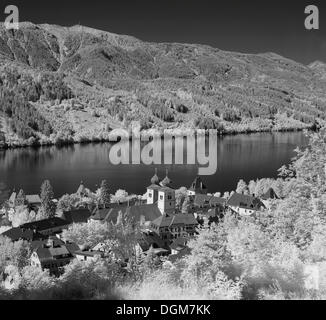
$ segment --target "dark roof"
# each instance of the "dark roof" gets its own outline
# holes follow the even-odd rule
[[[197,206],[201,207],[206,205],[211,206],[222,205],[223,207],[226,203],[226,200],[223,198],[212,196],[207,195],[203,194],[196,194],[194,198],[194,205]]]
[[[175,225],[181,224],[186,225],[197,225],[198,223],[193,214],[178,214],[174,215],[162,215],[158,218],[153,221],[153,225],[154,224],[160,227],[169,227]]]
[[[180,251],[186,248],[187,246],[187,242],[190,240],[186,237],[180,237],[176,239],[175,239],[170,246],[170,248],[176,250]]]
[[[43,246],[48,244],[50,242],[48,241],[53,241],[54,246],[60,246],[66,244],[62,240],[54,236],[52,236],[46,239],[35,240],[31,242],[31,249],[34,250],[38,249],[39,247],[43,247]]]
[[[24,224],[20,226],[21,228],[35,230],[39,232],[53,228],[57,227],[61,227],[66,226],[70,224],[67,220],[62,219],[58,217],[52,217],[54,218],[45,219]]]
[[[21,226],[19,227],[10,229],[3,233],[1,235],[9,238],[13,241],[24,240],[28,241],[32,241],[40,239],[44,239],[44,236],[37,232],[32,231],[34,230],[24,228]]]
[[[199,176],[197,176],[191,185],[189,189],[191,191],[193,191],[200,194],[200,193],[205,194],[207,193],[207,188],[205,184],[204,184]]]
[[[87,209],[75,209],[77,210],[73,210],[66,212],[63,213],[62,218],[70,223],[86,223],[91,215],[91,212]]]
[[[257,211],[261,209],[262,207],[265,208],[264,204],[261,201],[261,200],[255,197],[247,195],[236,193],[234,193],[227,202],[228,207],[229,206],[233,206],[251,210],[255,210]]]
[[[269,188],[268,191],[261,196],[261,199],[265,200],[274,199],[279,199],[279,198],[273,189],[274,188]]]
[[[148,230],[142,232],[138,239],[138,243],[144,252],[150,249],[150,247],[157,248],[166,248],[164,241],[155,233],[155,232]]]
[[[110,203],[106,208],[102,208],[96,209],[94,214],[89,217],[94,220],[99,220],[101,221],[105,219],[109,212],[113,209],[119,208],[119,210],[123,210],[127,207],[126,203],[121,204],[119,203]]]
[[[116,223],[120,212],[130,218],[135,222],[141,221],[142,217],[144,217],[146,222],[147,221],[152,221],[156,219],[162,215],[156,204],[147,204],[143,205],[138,205],[127,207],[118,207],[110,210],[104,220],[104,221]]]
[[[69,251],[66,247],[65,245],[57,245],[59,246],[50,247],[52,246],[46,247],[38,247],[35,251],[37,254],[40,260],[40,261],[56,259],[56,258],[60,258],[61,256],[66,255],[72,257],[71,253]]]

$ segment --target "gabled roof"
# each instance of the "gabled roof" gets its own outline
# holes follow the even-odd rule
[[[253,210],[258,211],[262,208],[265,208],[265,206],[261,201],[261,200],[255,197],[247,195],[236,193],[234,193],[227,202],[227,205],[230,206],[239,207],[245,209]]]
[[[180,251],[186,248],[187,246],[187,242],[190,240],[186,237],[180,237],[176,239],[175,239],[170,246],[171,249]]]
[[[16,199],[17,194],[15,193],[17,192],[13,192],[10,197],[9,200],[9,202],[14,203]]]
[[[194,198],[194,205],[197,206],[201,207],[206,205],[213,206],[217,205],[218,204],[223,206],[226,204],[226,200],[224,198],[214,197],[216,196],[211,196],[204,194],[196,194]]]
[[[265,200],[274,199],[279,199],[279,198],[275,192],[273,188],[269,188],[268,191],[261,196],[261,199]]]
[[[54,236],[52,236],[46,239],[35,240],[31,242],[31,249],[34,250],[39,249],[37,248],[42,247],[48,244],[50,239],[50,241],[53,241],[54,246],[60,246],[66,244],[62,240]]]
[[[142,232],[138,239],[138,243],[144,252],[150,249],[150,247],[157,248],[166,248],[164,241],[154,232],[148,230],[143,232]]]
[[[35,250],[35,251],[41,261],[48,260],[52,260],[60,258],[60,257],[65,255],[72,257],[71,253],[69,251],[64,244],[59,246],[49,247],[43,247],[45,246],[39,247]]]
[[[62,219],[66,220],[70,223],[86,223],[90,217],[91,216],[91,212],[87,209],[75,209],[77,210],[73,210],[66,212],[64,212],[62,216]]]
[[[26,195],[26,199],[29,204],[39,204],[41,203],[41,199],[39,195]]]
[[[141,221],[141,218],[144,217],[145,221],[152,221],[161,216],[162,215],[156,204],[146,204],[144,205],[138,205],[127,207],[119,207],[109,210],[104,220],[104,221],[116,223],[118,217],[120,213],[124,214],[131,219],[136,222]]]
[[[191,191],[195,191],[193,192],[205,194],[207,193],[207,188],[205,184],[202,181],[200,176],[197,176],[192,183],[189,189]]]
[[[193,214],[177,214],[175,215],[162,215],[158,218],[153,221],[152,223],[159,227],[171,227],[175,225],[197,225],[198,223]]]
[[[103,221],[110,211],[113,209],[120,208],[118,209],[123,210],[127,207],[127,203],[111,203],[105,208],[100,208],[95,210],[95,212],[89,217],[93,220],[98,220]]]
[[[41,234],[37,232],[35,232],[31,229],[26,229],[21,226],[19,227],[10,229],[3,233],[1,235],[9,238],[13,241],[17,241],[21,240],[32,241],[42,239],[44,239],[44,236]]]
[[[53,228],[58,227],[62,227],[66,226],[70,224],[67,220],[62,219],[58,217],[52,217],[54,218],[45,219],[24,224],[20,226],[21,228],[35,230],[39,232]]]

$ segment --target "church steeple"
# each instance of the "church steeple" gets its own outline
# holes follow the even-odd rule
[[[158,185],[160,182],[160,180],[157,174],[157,168],[155,168],[155,173],[153,177],[151,179],[151,183],[154,185]]]
[[[168,169],[166,169],[166,177],[161,181],[161,185],[164,187],[169,187],[172,182],[172,181],[168,176]]]

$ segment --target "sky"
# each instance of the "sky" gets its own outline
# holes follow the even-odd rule
[[[46,23],[67,26],[78,24],[114,33],[131,35],[145,41],[158,42],[174,42],[206,44],[224,50],[252,53],[275,52],[291,59],[307,64],[316,60],[326,61],[326,2],[310,0],[277,0],[271,1],[259,0],[196,0],[100,0],[83,1],[79,0],[0,0],[0,21],[4,21],[4,7],[10,4],[16,5],[19,9],[20,21],[30,21],[34,23]],[[318,5],[320,13],[320,30],[306,30],[304,26],[305,15],[304,11],[306,6],[311,4]]]

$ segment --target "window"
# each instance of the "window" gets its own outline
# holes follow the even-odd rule
[[[172,200],[172,195],[169,194],[168,196],[168,200]]]
[[[152,193],[149,193],[149,198],[152,198]]]
[[[163,195],[160,195],[160,200],[163,200]]]

